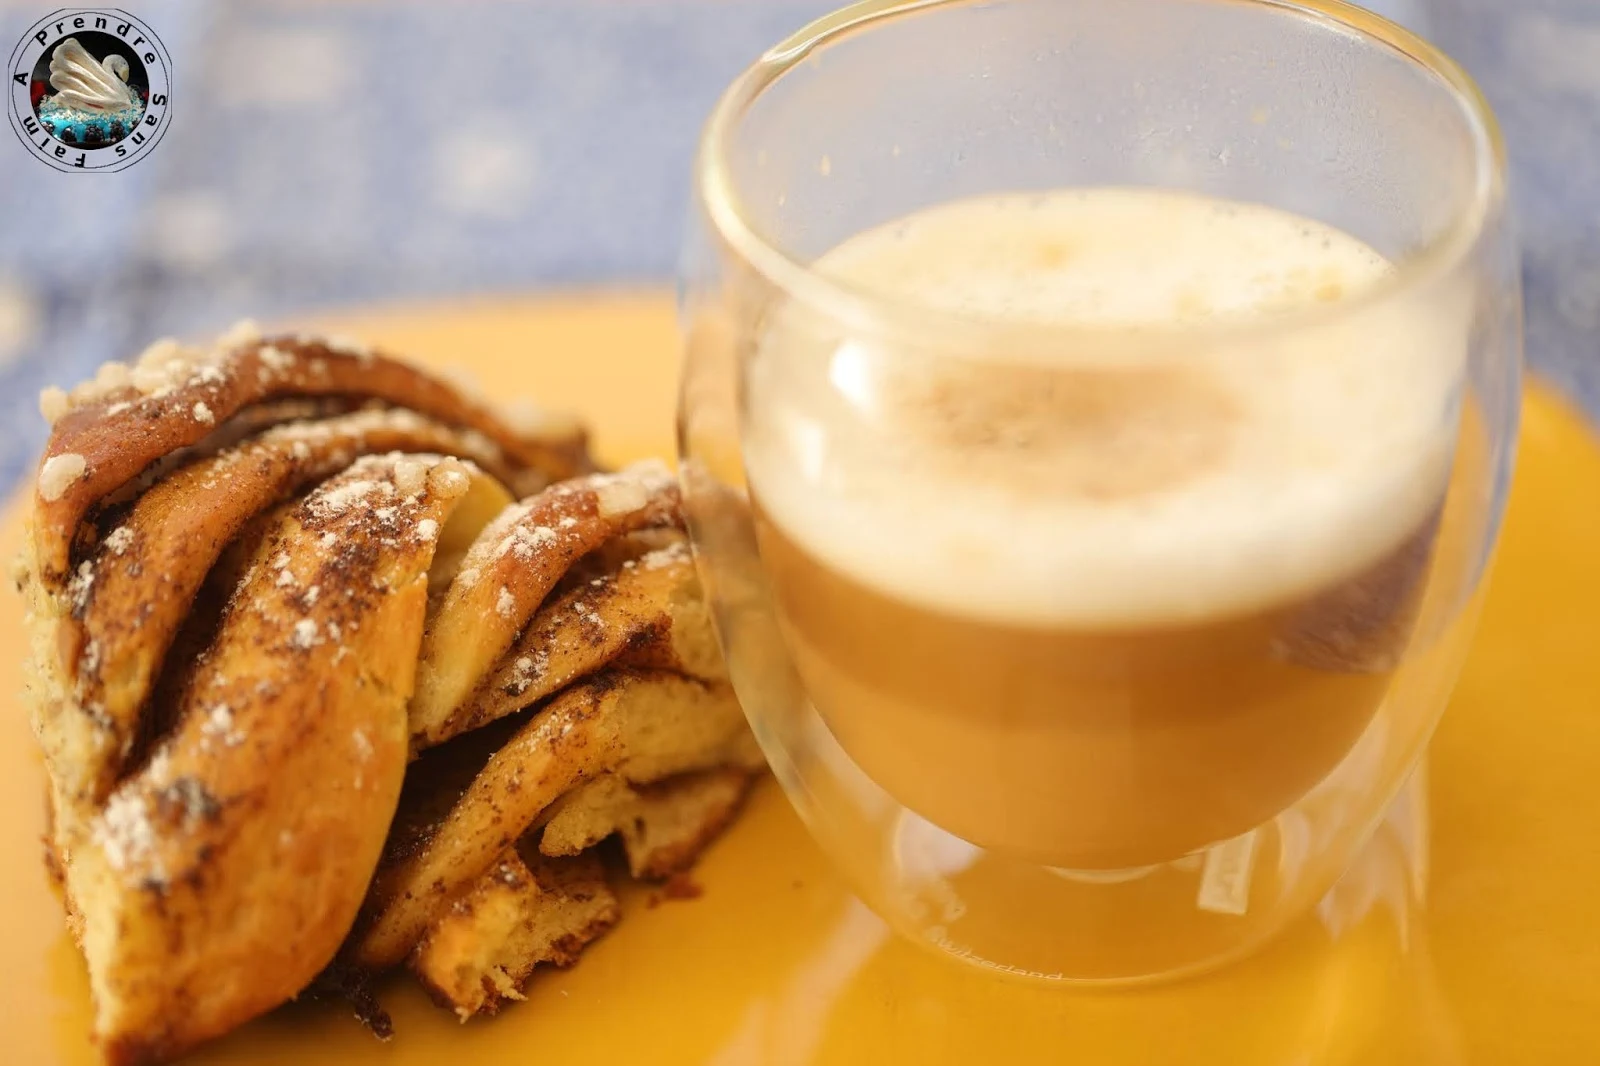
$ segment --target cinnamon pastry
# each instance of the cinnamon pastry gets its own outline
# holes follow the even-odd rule
[[[759,760],[730,689],[671,674],[610,672],[571,686],[543,707],[491,758],[418,853],[379,874],[372,889],[370,925],[354,943],[352,961],[365,968],[379,970],[403,963],[435,919],[533,826],[538,816],[560,797],[586,779],[602,773],[615,773],[644,784],[679,773],[725,765],[753,765]]]
[[[42,722],[47,749],[64,751],[57,761],[58,810],[102,802],[131,750],[141,708],[146,704],[157,672],[201,585],[225,549],[253,517],[305,487],[346,468],[358,455],[396,451],[441,453],[469,458],[506,481],[512,475],[500,452],[485,439],[464,434],[407,411],[369,411],[321,421],[280,426],[175,472],[138,498],[80,563],[66,591],[71,613],[63,617],[58,639],[62,667],[78,681],[74,699]],[[152,597],[148,574],[163,575]]]
[[[347,342],[262,337],[246,326],[206,352],[160,343],[131,368],[108,365],[93,384],[41,399],[55,429],[36,484],[30,552],[20,567],[33,641],[29,695],[49,778],[50,858],[90,971],[95,1037],[112,1066],[160,1062],[274,1007],[306,988],[329,963],[377,972],[406,962],[436,997],[466,1018],[518,997],[538,963],[567,963],[620,916],[593,849],[618,836],[632,876],[661,877],[689,863],[731,818],[760,759],[728,686],[685,543],[675,482],[660,464],[594,474],[581,428],[555,419],[523,432],[438,379]]]
[[[461,732],[476,729],[552,695],[573,681],[618,661],[639,668],[656,668],[712,681],[725,678],[725,669],[713,638],[686,541],[680,537],[636,558],[623,558],[614,570],[600,572],[544,604],[494,671],[455,710],[431,726],[420,725],[412,741],[420,747],[440,743]]]
[[[633,785],[617,774],[602,775],[568,793],[552,807],[539,839],[540,854],[552,857],[574,856],[585,852],[614,834],[619,836],[633,878],[663,880],[687,869],[716,835],[732,820],[746,796],[753,774],[739,765],[680,775],[650,785]]]
[[[33,542],[39,578],[55,586],[67,581],[74,538],[91,509],[134,478],[148,465],[185,448],[200,444],[219,426],[256,404],[297,397],[358,397],[408,409],[455,427],[478,431],[504,450],[512,463],[542,475],[546,483],[567,477],[588,467],[585,434],[566,425],[550,437],[520,435],[482,404],[412,367],[355,344],[297,336],[265,339],[245,325],[209,351],[191,350],[168,340],[151,347],[133,368],[106,366],[95,382],[71,394],[51,394],[41,401],[54,426],[37,483]]]
[[[466,557],[426,635],[417,694],[411,709],[412,733],[420,749],[462,731],[455,721],[487,673],[503,658],[553,588],[575,562],[614,539],[642,528],[661,527],[680,521],[677,485],[665,466],[646,463],[619,474],[599,474],[565,483],[503,513]]]
[[[451,513],[485,475],[458,460],[419,456],[367,458],[316,489],[275,523],[256,551],[209,647],[183,687],[174,732],[118,787],[65,854],[66,888],[80,916],[101,1040],[111,1061],[145,1061],[181,1051],[293,996],[335,952],[354,918],[380,855],[407,761],[406,716],[426,612],[428,566]]]
[[[593,852],[552,860],[525,846],[509,850],[489,873],[453,904],[431,930],[412,958],[411,968],[436,1002],[456,1013],[464,1021],[478,1014],[496,1014],[505,1002],[523,999],[524,990],[537,965],[571,966],[585,947],[614,926],[621,918],[621,905],[609,884],[600,860]]]
[[[571,966],[586,946],[610,929],[621,917],[621,907],[592,848],[602,840],[620,833],[633,877],[666,878],[686,868],[734,816],[753,775],[738,767],[678,776],[637,790],[613,774],[576,789],[556,805],[556,812],[540,834],[527,836],[507,852],[436,920],[409,959],[410,968],[434,999],[463,1018],[496,1013],[508,1001],[520,1000],[535,969],[540,965]]]

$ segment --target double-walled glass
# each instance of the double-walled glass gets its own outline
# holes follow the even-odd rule
[[[721,99],[703,139],[682,306],[688,348],[679,419],[682,472],[694,544],[738,693],[783,787],[820,842],[874,908],[902,932],[949,954],[1014,974],[1057,980],[1128,980],[1183,973],[1245,952],[1316,902],[1345,870],[1420,756],[1460,668],[1503,505],[1518,400],[1520,295],[1506,222],[1502,148],[1484,101],[1455,64],[1400,28],[1333,0],[945,0],[848,7],[770,50]],[[1245,315],[1213,314],[1204,227],[1233,242],[1241,214],[1262,234],[1261,263],[1276,262],[1285,241],[1357,241],[1386,265],[1358,287],[1306,266],[1283,270],[1283,293]],[[1167,312],[1130,321],[1091,314],[1101,296],[1063,311],[1039,294],[1083,249],[1042,238],[1064,211],[1105,256],[1143,255],[1114,298],[1135,306],[1180,259],[1197,272]],[[1247,241],[1216,261],[1255,285]],[[943,240],[883,251],[895,227]]]

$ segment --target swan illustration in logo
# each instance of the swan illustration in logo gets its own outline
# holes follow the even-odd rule
[[[49,62],[49,85],[56,91],[39,99],[37,110],[39,120],[51,134],[65,143],[98,146],[113,144],[127,136],[138,125],[146,105],[138,90],[129,84],[130,66],[126,57],[114,53],[98,60],[74,38],[69,37],[58,45]]]

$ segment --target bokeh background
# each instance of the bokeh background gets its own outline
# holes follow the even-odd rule
[[[445,300],[469,295],[578,287],[668,285],[686,212],[691,158],[700,124],[724,84],[764,48],[835,5],[834,0],[398,0],[127,0],[131,10],[159,32],[173,59],[172,128],[152,156],[120,174],[63,176],[5,137],[0,143],[0,488],[30,467],[45,431],[35,400],[44,384],[74,382],[108,359],[129,357],[158,336],[203,334],[247,315],[270,323],[335,306]],[[1430,35],[1472,70],[1498,109],[1511,147],[1525,253],[1529,354],[1535,365],[1600,415],[1600,0],[1375,0],[1367,5]],[[0,0],[0,39],[7,47],[54,4]]]

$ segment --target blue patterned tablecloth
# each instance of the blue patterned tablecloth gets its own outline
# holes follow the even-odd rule
[[[0,487],[26,469],[45,432],[34,399],[44,384],[74,381],[159,335],[205,333],[246,315],[268,319],[335,304],[617,282],[664,281],[672,273],[688,192],[690,156],[699,125],[723,85],[760,50],[831,6],[834,0],[572,0],[399,3],[138,0],[135,13],[160,32],[174,61],[174,126],[151,158],[117,175],[60,175],[31,159],[20,145],[0,142]],[[1600,415],[1600,0],[1374,0],[1371,6],[1431,34],[1473,70],[1499,109],[1512,149],[1526,255],[1529,353],[1536,364]],[[0,41],[11,42],[52,4],[0,4]]]

